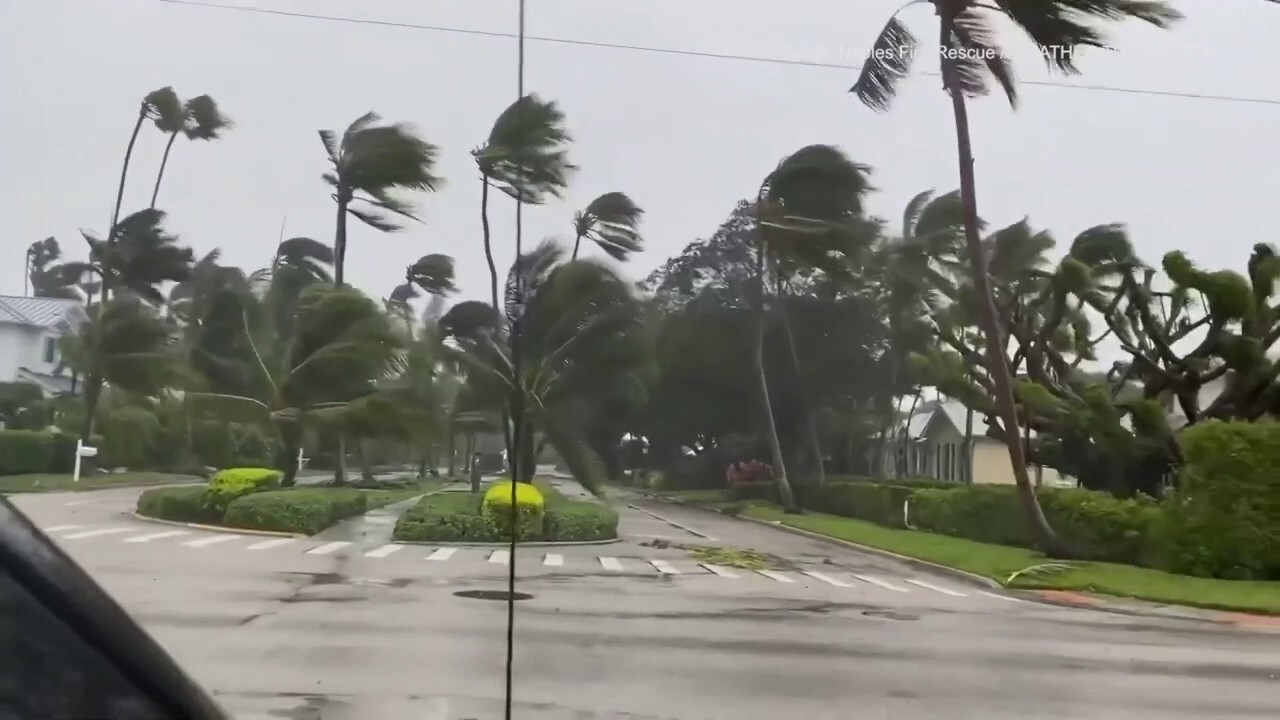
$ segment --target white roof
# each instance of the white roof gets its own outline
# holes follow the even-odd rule
[[[58,329],[65,324],[76,324],[84,318],[83,307],[81,301],[72,299],[7,296],[0,295],[0,323],[4,323],[53,329]]]

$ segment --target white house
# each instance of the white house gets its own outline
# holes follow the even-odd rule
[[[87,319],[82,303],[73,299],[0,296],[0,382],[27,382],[39,386],[48,395],[71,392],[71,372],[62,366],[59,340],[63,335],[71,332]]]

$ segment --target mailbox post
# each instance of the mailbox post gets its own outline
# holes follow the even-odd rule
[[[96,457],[99,450],[95,447],[83,445],[81,440],[77,439],[76,454],[74,463],[73,482],[78,482],[80,478],[82,466],[82,458],[89,458]]]

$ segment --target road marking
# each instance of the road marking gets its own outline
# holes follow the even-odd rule
[[[601,556],[598,558],[602,567],[607,570],[614,571],[622,571],[623,567],[619,559],[614,557],[609,557]]]
[[[427,560],[438,561],[446,561],[457,552],[457,548],[449,547],[444,548],[438,548],[426,558]]]
[[[851,573],[853,577],[864,582],[889,590],[897,592],[909,592],[908,588],[904,588],[875,577]]]
[[[927,582],[913,579],[904,579],[905,582],[909,583],[947,595],[957,597],[966,597],[966,594],[931,584]]]
[[[72,507],[96,503],[100,501],[94,500],[79,500],[81,501],[76,501],[64,503],[66,507]]]
[[[61,525],[47,528],[44,529],[44,532],[48,533],[72,530],[84,527],[83,525]]]
[[[663,574],[682,574],[679,570],[666,561],[662,560],[649,560],[650,564],[659,572]]]
[[[716,541],[716,538],[712,537],[690,527],[633,504],[629,504],[628,507],[634,509],[671,526],[688,533],[709,541]]]
[[[107,528],[76,533],[71,535],[64,536],[63,540],[70,540],[109,535],[135,531],[135,528]]]
[[[712,564],[704,563],[700,565],[714,574],[722,577],[735,579],[739,577],[738,574],[727,568]]]
[[[127,538],[124,542],[129,543],[138,543],[149,542],[153,540],[179,536],[189,534],[188,531],[176,530],[155,533]]]
[[[498,564],[507,565],[510,561],[510,551],[506,550],[495,550],[489,557],[488,562]]]
[[[564,563],[564,557],[559,554],[550,554],[550,553],[545,556],[543,564],[546,566],[563,567]]]
[[[757,573],[781,583],[795,583],[794,579],[780,572],[767,570],[758,570]]]
[[[215,535],[181,543],[185,546],[196,548],[200,548],[237,539],[241,536],[233,535]]]
[[[350,542],[343,541],[335,541],[317,547],[307,551],[307,554],[324,555],[330,554],[341,548],[345,547],[353,543]]]
[[[404,545],[391,543],[365,553],[365,557],[374,558],[382,558],[387,556],[404,548]]]
[[[831,577],[822,573],[811,571],[804,571],[803,574],[804,574],[837,587],[851,587],[851,585],[839,579]]]
[[[295,541],[295,538],[279,538],[255,543],[247,547],[248,550],[263,550],[291,543]]]
[[[997,599],[1013,602],[1024,602],[1020,598],[1016,598],[1011,596],[990,592],[978,590],[978,594]]]

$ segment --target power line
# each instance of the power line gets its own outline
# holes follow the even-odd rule
[[[619,50],[719,60],[853,71],[860,71],[862,66],[827,62],[718,53],[572,39],[526,35],[525,39],[549,44]],[[226,5],[198,0],[157,0],[164,3],[295,18],[488,37],[518,39],[518,33],[489,31],[350,17],[313,14],[253,7]],[[1021,85],[1059,88],[1075,90],[1246,104],[1280,106],[1280,99],[1156,90],[1042,80],[1020,80]],[[919,74],[938,77],[940,73],[920,70]]]

